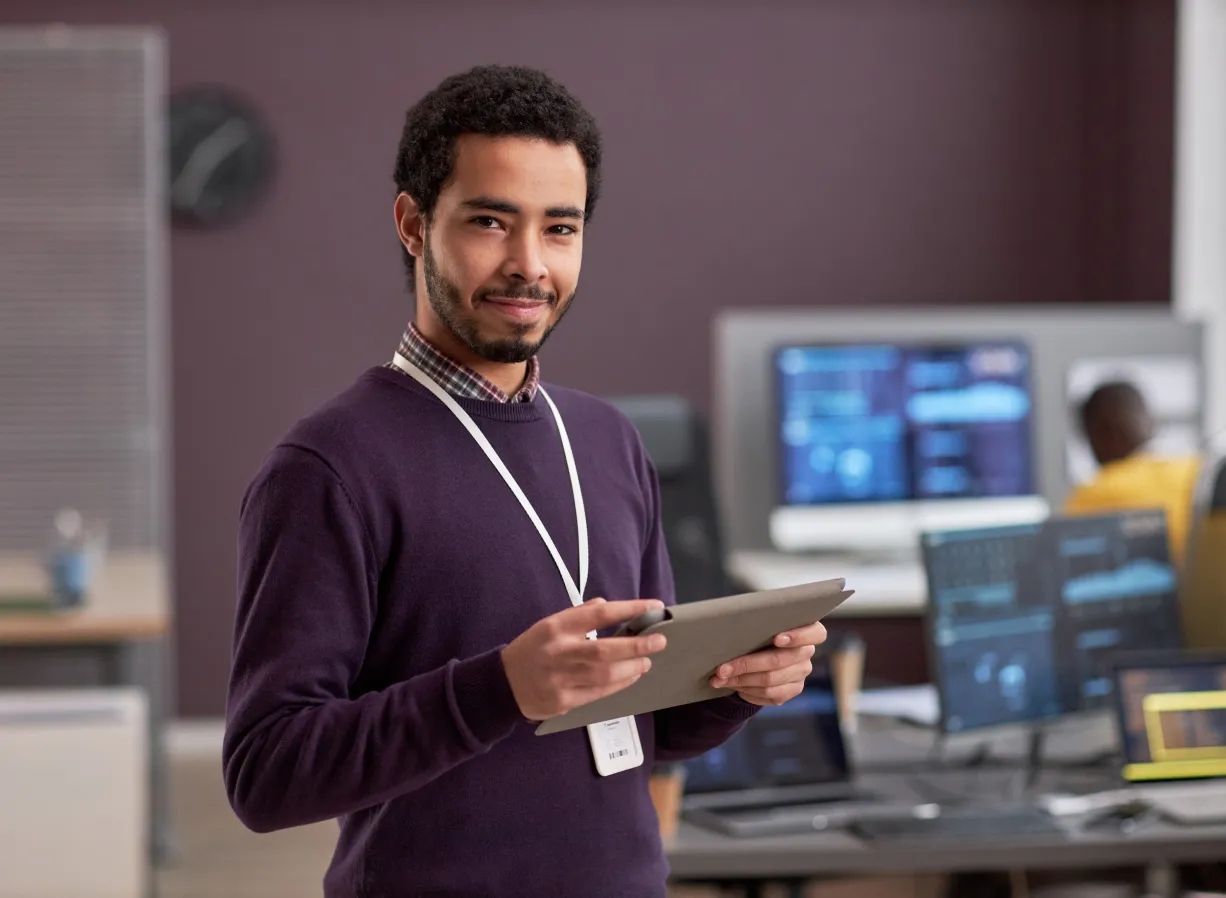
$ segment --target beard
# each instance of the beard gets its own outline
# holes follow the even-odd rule
[[[538,286],[514,285],[499,289],[485,288],[473,295],[474,305],[490,294],[511,298],[528,299],[545,302],[555,314],[540,338],[534,341],[528,338],[532,325],[513,325],[513,334],[509,337],[494,339],[482,338],[474,312],[465,308],[459,288],[440,273],[431,250],[430,241],[426,240],[423,252],[423,271],[428,301],[435,314],[460,342],[477,356],[494,363],[509,364],[526,362],[536,355],[568,310],[576,293],[572,293],[560,306],[556,294],[543,291]]]

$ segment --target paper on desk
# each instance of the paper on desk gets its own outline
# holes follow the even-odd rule
[[[926,726],[935,726],[939,719],[939,701],[936,689],[931,683],[913,686],[863,690],[858,696],[856,710],[859,715],[879,716],[911,721]]]

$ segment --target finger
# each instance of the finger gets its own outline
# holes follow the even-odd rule
[[[580,707],[598,699],[614,694],[632,685],[641,678],[641,674],[624,679],[611,682],[602,686],[576,687],[569,695],[567,704],[570,709]]]
[[[630,679],[635,679],[646,673],[652,666],[651,658],[637,657],[608,664],[598,663],[583,665],[568,675],[569,685],[580,688],[603,687]]]
[[[809,645],[816,646],[822,644],[827,638],[826,628],[819,621],[807,626],[782,633],[776,636],[774,644],[781,647]]]
[[[800,646],[795,648],[779,649],[767,649],[737,658],[723,664],[713,673],[715,677],[726,680],[749,673],[772,670],[790,666],[811,658],[815,650],[813,646]]]
[[[776,686],[792,683],[802,683],[812,672],[812,662],[807,660],[787,667],[761,672],[744,674],[727,680],[712,678],[711,685],[717,688],[729,688],[739,690],[743,688],[760,688]]]
[[[628,659],[651,655],[663,650],[667,644],[666,636],[657,633],[644,636],[628,637],[609,637],[597,640],[587,640],[583,645],[576,647],[576,655],[586,663],[611,663]]]
[[[803,690],[803,684],[799,683],[771,687],[759,688],[749,688],[742,690],[738,690],[738,694],[743,700],[759,706],[776,706],[781,705],[794,698]]]
[[[579,606],[560,612],[555,616],[566,631],[581,634],[626,622],[643,613],[664,607],[660,600],[639,599],[609,602],[603,599],[593,599]]]

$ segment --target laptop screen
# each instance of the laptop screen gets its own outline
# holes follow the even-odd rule
[[[1123,777],[1130,781],[1194,779],[1208,777],[1226,777],[1226,654],[1206,655],[1189,654],[1154,657],[1124,658],[1116,663],[1115,674],[1118,720],[1124,762]]]
[[[685,790],[689,794],[735,791],[779,786],[808,785],[842,782],[850,777],[829,669],[816,658],[813,671],[801,695],[779,707],[764,707],[735,735],[722,745],[686,762]]]

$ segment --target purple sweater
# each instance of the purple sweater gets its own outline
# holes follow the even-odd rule
[[[224,778],[232,807],[249,828],[263,832],[340,817],[339,841],[324,883],[327,898],[434,896],[664,896],[668,869],[646,783],[653,762],[692,757],[726,740],[756,709],[733,696],[638,717],[647,762],[642,767],[605,778],[596,774],[585,729],[539,738],[518,710],[501,664],[500,649],[538,619],[571,606],[557,568],[521,506],[461,424],[428,392],[400,372],[378,367],[296,427],[270,453],[243,498],[239,540],[238,604],[224,750]],[[671,574],[661,534],[656,476],[632,425],[609,405],[576,391],[548,386],[572,439],[587,510],[591,548],[587,597],[672,599]],[[528,495],[575,576],[578,552],[573,499],[560,439],[545,400],[539,394],[531,403],[458,402],[473,416]]]

